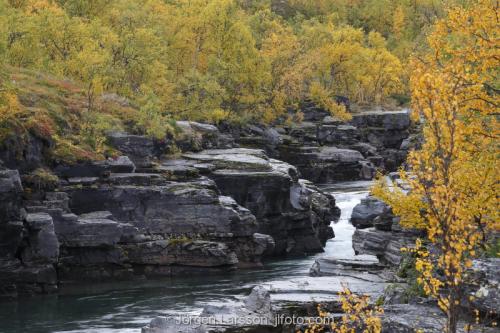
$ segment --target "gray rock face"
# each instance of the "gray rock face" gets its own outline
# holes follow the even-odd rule
[[[60,168],[58,172],[61,177],[58,192],[41,193],[24,203],[28,214],[25,225],[12,221],[4,229],[17,235],[12,240],[10,261],[3,263],[8,267],[23,267],[16,257],[25,235],[30,241],[21,250],[23,261],[42,272],[40,264],[51,263],[53,272],[50,282],[63,281],[115,279],[129,279],[135,276],[175,275],[227,270],[258,265],[262,256],[289,253],[301,253],[321,251],[327,239],[334,235],[328,224],[340,215],[332,196],[324,193],[309,183],[299,180],[297,170],[289,164],[268,158],[262,150],[238,148],[205,150],[197,154],[187,153],[180,160],[170,160],[151,165],[151,158],[157,158],[155,145],[147,138],[112,132],[110,141],[129,154],[134,162],[127,157]],[[218,133],[215,128],[201,124],[188,124],[194,131],[212,134]],[[11,190],[16,182],[9,180],[5,181]],[[136,163],[143,172],[134,172]],[[278,135],[273,131],[268,131],[269,137]],[[57,277],[53,265],[57,265]],[[212,180],[199,174],[208,175]]]
[[[139,167],[149,167],[151,164],[151,159],[155,154],[155,149],[153,141],[149,138],[145,136],[133,135],[121,132],[112,132],[108,134],[108,139],[111,144],[112,145],[126,155]]]
[[[321,183],[328,183],[338,181],[342,181],[366,179],[372,179],[375,172],[374,166],[364,158],[362,154],[356,150],[342,149],[335,147],[298,147],[294,149],[288,147],[281,152],[283,159],[296,166],[303,177],[314,182]]]
[[[256,244],[256,248],[255,252],[260,255],[267,256],[265,255],[270,255],[274,251],[275,245],[274,239],[269,235],[257,233],[254,233],[253,238],[254,243]]]
[[[19,174],[17,170],[0,169],[0,258],[6,258],[10,259],[14,258],[23,236],[23,225],[21,221],[20,223],[21,217],[22,190],[23,191]]]
[[[257,233],[259,225],[249,210],[237,204],[234,199],[220,195],[214,182],[206,178],[199,178],[181,182],[169,181],[167,176],[159,173],[135,173],[130,160],[124,158],[111,168],[106,160],[106,170],[120,171],[107,173],[97,172],[95,177],[74,177],[61,181],[60,192],[46,193],[40,199],[30,200],[25,203],[28,214],[24,223],[13,221],[6,224],[4,228],[10,241],[1,243],[9,253],[9,260],[0,262],[6,269],[7,275],[0,274],[0,280],[17,281],[9,290],[14,290],[18,284],[27,284],[20,278],[29,269],[32,275],[40,273],[50,277],[44,286],[37,277],[40,288],[47,288],[59,281],[118,279],[130,279],[136,276],[174,275],[233,270],[238,266],[259,265],[262,255],[272,252],[275,243],[271,236]],[[6,197],[20,197],[20,182],[9,179],[2,194]],[[4,211],[14,217],[19,216],[9,205]],[[24,234],[28,245],[19,249],[23,241]],[[23,264],[14,256],[21,252]],[[57,277],[53,265],[57,265],[58,273]],[[205,167],[196,161],[196,166]],[[82,175],[82,169],[75,174]],[[12,270],[20,273],[14,276]],[[9,204],[16,201],[9,199]]]
[[[380,128],[386,130],[404,130],[408,129],[410,125],[410,120],[409,113],[406,109],[405,111],[381,111],[363,112],[359,114],[354,114],[351,123],[355,126],[362,128]]]
[[[57,276],[53,265],[58,260],[59,250],[59,244],[54,232],[53,220],[49,214],[28,214],[24,217],[21,213],[22,199],[21,195],[23,190],[18,171],[1,169],[0,174],[0,297],[15,297],[21,294],[42,293],[54,292],[57,288]]]
[[[183,240],[179,241],[173,240],[160,240],[121,246],[126,250],[129,261],[134,264],[147,265],[177,265],[201,267],[234,266],[238,263],[238,259],[236,255],[226,244],[216,242]]]
[[[423,236],[421,231],[402,228],[399,223],[399,217],[394,216],[391,207],[373,196],[368,196],[355,206],[350,221],[357,228],[352,238],[354,250],[356,254],[362,254],[375,255],[383,264],[398,265],[402,258],[401,248],[413,246],[417,237]]]
[[[49,139],[41,139],[31,134],[29,134],[24,137],[14,136],[7,137],[1,144],[0,151],[0,160],[4,163],[2,163],[6,168],[18,170],[22,173],[27,173],[43,165],[45,161],[45,157],[46,150],[54,143]],[[13,147],[17,147],[14,150]]]
[[[488,258],[486,259],[473,260],[473,265],[467,273],[467,291],[469,295],[473,296],[472,307],[484,313],[492,313],[499,317],[498,309],[500,309],[500,285],[499,281],[500,277],[500,258]]]
[[[357,255],[358,254],[368,254],[377,256],[382,263],[394,265],[398,265],[402,259],[401,248],[411,246],[415,244],[416,235],[412,233],[395,233],[388,231],[383,231],[372,228],[366,229],[357,229],[353,236],[353,247]]]
[[[265,235],[258,237],[254,235],[259,228],[255,218],[249,210],[237,204],[233,198],[219,195],[213,181],[202,178],[196,181],[182,182],[173,182],[164,180],[156,185],[134,185],[130,179],[126,185],[111,185],[104,183],[96,183],[86,186],[68,186],[64,189],[71,196],[70,207],[74,212],[83,214],[77,220],[70,222],[66,221],[56,228],[65,247],[103,247],[123,249],[127,254],[123,262],[135,265],[157,265],[166,266],[163,271],[156,269],[145,274],[174,274],[169,266],[175,265],[197,267],[211,267],[245,265],[249,263],[259,264],[261,255],[272,248],[273,240]]]
[[[29,246],[25,248],[22,254],[23,263],[53,263],[57,262],[59,254],[59,243],[55,233],[53,221],[51,216],[45,213],[40,213],[38,214],[28,214],[25,219],[25,223],[27,228],[28,234]]]
[[[0,224],[0,257],[5,258],[14,258],[18,248],[21,243],[23,236],[23,223],[20,221],[9,221],[3,222],[3,220]]]
[[[162,185],[151,186],[133,185],[126,185],[110,186],[106,185],[82,187],[81,186],[69,187],[65,189],[71,196],[70,206],[74,212],[81,213],[106,210],[112,213],[117,220],[130,223],[138,228],[146,230],[151,233],[168,234],[194,234],[207,235],[212,233],[229,234],[236,236],[252,236],[256,229],[255,217],[245,208],[237,206],[234,202],[226,198],[220,198],[213,182],[206,180],[181,183],[167,182]]]
[[[67,178],[101,177],[113,172],[114,173],[129,173],[134,172],[136,168],[133,162],[129,158],[128,156],[120,156],[116,158],[109,158],[103,161],[94,161],[76,164],[74,165],[59,165],[54,170],[60,177]]]
[[[382,316],[382,332],[399,333],[412,333],[418,330],[422,330],[423,332],[438,333],[443,332],[446,321],[446,319],[441,311],[436,307],[426,305],[412,304],[398,304],[384,307],[384,313]],[[498,328],[473,325],[473,326],[470,332],[485,332],[489,333],[498,332]],[[466,323],[465,321],[459,321],[458,328],[458,332],[464,333],[468,331],[464,328]]]
[[[405,161],[407,152],[411,145],[403,145],[403,141],[409,138],[410,132],[410,116],[408,111],[384,111],[364,112],[353,115],[353,119],[346,124],[331,117],[325,110],[315,107],[313,103],[303,103],[304,122],[288,127],[269,128],[251,125],[236,129],[225,129],[233,135],[241,146],[264,149],[271,157],[280,159],[297,167],[304,178],[317,182],[326,182],[340,180],[350,180],[371,179],[374,175],[374,166],[391,172],[395,170]],[[359,151],[363,156],[356,155],[344,149]]]
[[[356,126],[348,125],[337,125],[323,124],[318,127],[317,134],[317,138],[319,143],[323,145],[329,145],[327,144],[338,145],[347,145],[354,144],[360,141],[360,134]]]
[[[17,170],[0,169],[0,221],[19,220],[20,218],[21,195],[23,190],[19,173]]]
[[[324,193],[310,184],[298,180],[296,169],[289,164],[276,160],[267,158],[262,150],[252,149],[236,148],[225,150],[206,150],[196,154],[185,154],[184,157],[193,160],[198,160],[214,165],[214,170],[207,176],[213,179],[221,192],[235,199],[237,203],[249,209],[257,217],[258,227],[258,232],[272,236],[275,245],[273,254],[298,254],[321,251],[327,239],[332,237],[333,233],[329,225],[332,220],[338,219],[339,212],[336,208],[334,198]]]
[[[107,166],[109,171],[113,173],[131,173],[135,172],[136,167],[135,166],[128,156],[120,156],[116,158],[109,158],[105,161],[101,163],[105,164]]]
[[[66,247],[111,247],[119,242],[122,236],[123,230],[122,224],[112,220],[103,218],[80,218],[75,221],[71,221],[67,220],[65,223],[58,224],[57,229],[57,236],[62,245]]]
[[[366,228],[374,226],[374,220],[382,215],[386,215],[390,214],[390,208],[388,205],[374,197],[370,196],[369,197],[362,199],[360,203],[354,207],[350,220],[353,226],[357,228]],[[383,224],[379,217],[379,225],[384,228]],[[390,231],[390,224],[389,229]]]

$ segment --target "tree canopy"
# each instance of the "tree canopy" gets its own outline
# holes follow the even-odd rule
[[[468,300],[465,288],[466,272],[472,265],[472,260],[487,252],[492,240],[491,236],[500,231],[498,211],[499,179],[498,141],[499,137],[498,114],[499,99],[498,80],[500,67],[498,1],[480,0],[468,8],[458,6],[450,8],[446,18],[438,21],[429,37],[430,51],[413,58],[411,79],[412,101],[415,118],[422,118],[424,142],[421,149],[411,152],[408,158],[409,170],[400,172],[410,189],[407,194],[396,187],[392,191],[379,184],[375,189],[375,193],[391,204],[396,214],[401,216],[403,226],[425,229],[431,248],[427,250],[421,241],[417,242],[417,258],[416,267],[420,274],[419,280],[427,294],[436,298],[440,307],[447,314],[446,332],[456,333],[461,306],[467,305]]]
[[[405,93],[406,74],[404,69],[407,56],[426,25],[440,15],[442,7],[439,1],[359,1],[331,0],[313,1],[291,0],[286,2],[229,0],[91,0],[0,0],[0,52],[7,65],[33,69],[83,82],[87,90],[89,110],[96,96],[106,91],[123,95],[161,117],[217,122],[221,120],[271,122],[288,117],[303,99],[312,99],[340,118],[348,118],[346,111],[334,102],[334,96],[348,96],[354,103],[383,104],[392,96]]]

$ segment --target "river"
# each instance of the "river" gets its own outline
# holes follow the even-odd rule
[[[226,304],[237,301],[249,293],[252,287],[259,284],[270,288],[273,302],[316,301],[334,299],[342,283],[348,283],[353,290],[366,288],[367,284],[376,289],[383,288],[377,284],[367,283],[365,279],[349,277],[309,277],[309,269],[316,259],[324,256],[344,258],[350,258],[354,255],[351,239],[355,228],[348,222],[353,208],[368,192],[369,182],[351,182],[320,186],[335,196],[338,205],[341,209],[341,216],[339,222],[332,225],[334,229],[336,237],[328,241],[324,252],[313,256],[268,262],[260,269],[238,271],[230,275],[164,279],[160,280],[80,286],[74,290],[65,290],[59,295],[38,296],[0,303],[0,332],[7,333],[41,332],[136,333],[155,316],[162,315],[173,316],[181,314],[198,314],[208,304]]]

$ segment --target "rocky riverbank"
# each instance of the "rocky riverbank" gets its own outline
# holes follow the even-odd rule
[[[305,117],[303,122],[294,126],[269,127],[253,126],[223,128],[224,132],[230,133],[237,143],[243,146],[264,149],[269,156],[285,161],[297,167],[303,177],[316,183],[326,183],[373,178],[377,169],[382,169],[388,171],[394,171],[404,163],[409,148],[415,144],[417,140],[411,133],[411,124],[408,111],[380,111],[366,112],[354,115],[351,121],[345,123],[334,119],[323,110],[307,103],[303,107]]]
[[[227,271],[260,265],[262,258],[271,256],[300,255],[322,251],[326,241],[334,236],[329,223],[338,219],[340,213],[333,196],[319,189],[312,183],[350,179],[371,179],[377,166],[382,168],[391,164],[390,158],[405,155],[410,124],[407,112],[374,112],[356,115],[348,125],[337,122],[320,110],[306,108],[307,121],[297,126],[269,127],[250,125],[238,129],[191,122],[177,122],[180,132],[175,139],[158,142],[147,137],[119,132],[108,133],[108,141],[119,154],[102,161],[90,161],[67,164],[47,160],[45,153],[51,143],[33,138],[21,156],[0,151],[3,166],[0,172],[1,215],[0,236],[2,295],[14,297],[21,294],[53,293],[62,285],[84,281],[124,280],[151,277]],[[397,154],[391,157],[383,157],[387,149],[397,149]],[[175,155],[169,154],[173,145],[182,150]]]

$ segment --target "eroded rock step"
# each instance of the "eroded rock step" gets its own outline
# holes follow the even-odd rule
[[[10,259],[2,264],[7,272],[14,270],[21,273],[2,275],[10,295],[33,291],[46,292],[54,290],[60,282],[127,279],[149,276],[162,276],[227,271],[237,268],[260,265],[262,256],[289,254],[301,254],[321,251],[327,239],[334,237],[329,222],[338,218],[339,211],[332,196],[323,192],[308,182],[298,179],[296,168],[286,163],[268,158],[263,151],[235,148],[202,151],[198,154],[186,154],[178,159],[154,162],[121,157],[104,161],[61,167],[57,169],[61,180],[57,192],[39,193],[37,197],[24,202],[20,199],[22,188],[15,172],[6,171],[5,194],[17,199],[13,219],[20,219],[9,224],[19,241],[7,249]],[[138,153],[137,144],[143,143],[143,139],[119,134],[120,143],[129,153]],[[33,278],[25,281],[21,277],[28,269]],[[141,162],[144,171],[138,172],[133,160]],[[28,216],[20,216],[21,206],[25,206]],[[12,206],[3,206],[6,214]]]

